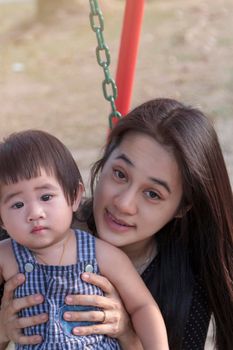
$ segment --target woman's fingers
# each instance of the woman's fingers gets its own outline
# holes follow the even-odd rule
[[[23,345],[33,345],[41,343],[43,339],[42,338],[40,335],[26,336],[25,336],[20,333],[16,333],[12,338],[12,341],[15,343]]]
[[[64,319],[68,321],[74,321],[78,322],[82,321],[95,322],[103,322],[104,318],[104,314],[102,310],[98,310],[100,311],[89,311],[69,312],[65,312],[63,315]]]
[[[22,274],[17,274],[8,280],[4,285],[4,290],[2,299],[1,303],[2,307],[6,305],[13,299],[15,289],[25,281],[25,276]]]
[[[74,327],[73,330],[73,334],[78,335],[102,334],[107,334],[108,336],[115,337],[120,334],[121,328],[119,314],[111,310],[101,310],[97,313],[99,314],[94,315],[94,318],[99,321],[97,324],[89,325],[91,326]]]
[[[14,298],[14,290],[25,281],[25,276],[22,274],[18,274],[7,281],[4,286],[4,291],[1,304],[1,320],[0,329],[2,329],[6,337],[16,343],[24,345],[29,344],[37,344],[42,341],[42,337],[38,335],[30,336],[26,336],[22,334],[22,328],[28,327],[46,322],[48,319],[48,314],[41,314],[36,316],[19,318],[18,314],[22,309],[26,308],[42,303],[44,299],[42,295],[37,294],[21,298]]]
[[[14,324],[14,328],[19,329],[20,329],[28,327],[33,326],[44,323],[48,321],[48,316],[45,312],[44,314],[40,314],[35,316],[28,317],[24,317],[15,319]]]
[[[35,305],[39,304],[43,302],[43,296],[39,294],[32,295],[27,297],[14,299],[14,293],[15,289],[25,281],[25,276],[22,274],[17,274],[11,278],[5,283],[4,288],[3,296],[1,302],[1,307],[2,309],[7,308],[8,312],[15,313],[19,312],[21,309]]]
[[[118,333],[118,328],[114,325],[116,324],[112,324],[106,323],[108,324],[100,324],[102,325],[97,324],[92,326],[84,327],[75,327],[73,330],[73,334],[81,336],[95,334],[106,334],[111,337],[115,337]]]
[[[105,277],[91,273],[84,273],[80,276],[85,282],[93,284],[102,289],[104,296],[94,295],[70,295],[66,297],[66,303],[69,305],[83,305],[97,307],[101,310],[97,311],[71,311],[65,312],[63,316],[66,321],[80,322],[85,321],[95,322],[93,325],[77,327],[73,327],[73,333],[77,335],[102,334],[105,334],[109,336],[118,338],[124,334],[128,333],[129,330],[132,331],[131,324],[127,313],[116,289]]]
[[[79,305],[92,306],[105,309],[114,309],[118,307],[117,301],[115,299],[111,299],[105,296],[93,295],[74,295],[66,297],[66,303],[69,305]]]
[[[90,273],[82,273],[81,278],[86,282],[92,284],[100,288],[105,294],[105,296],[91,295],[68,295],[65,300],[65,302],[69,305],[90,305],[102,308],[108,308],[108,306],[112,307],[113,304],[112,304],[114,300],[120,300],[119,296],[116,290],[112,284],[110,283],[108,279],[102,276],[96,274]],[[109,299],[111,298],[110,305],[108,299]]]
[[[83,273],[81,276],[82,280],[88,283],[90,283],[94,285],[99,287],[105,294],[110,294],[114,292],[115,290],[115,289],[108,279],[102,276],[92,273]]]
[[[82,305],[93,306],[101,309],[98,311],[69,311],[64,313],[63,316],[66,321],[79,322],[85,321],[94,322],[95,324],[89,326],[73,327],[73,333],[77,335],[102,334],[107,334],[108,336],[115,337],[119,336],[125,332],[129,327],[129,317],[123,306],[121,301],[117,298],[94,295],[72,295],[72,305]]]
[[[39,294],[35,294],[37,295],[32,295],[21,298],[18,298],[8,302],[8,304],[3,302],[2,307],[8,307],[8,314],[15,314],[22,310],[22,309],[26,308],[39,304],[43,302],[43,296]]]

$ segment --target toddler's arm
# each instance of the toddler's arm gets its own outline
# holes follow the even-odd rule
[[[97,240],[96,245],[96,254],[101,273],[109,279],[117,289],[132,320],[134,328],[142,343],[144,350],[169,350],[166,328],[159,308],[152,296],[127,256],[120,250],[103,241]]]

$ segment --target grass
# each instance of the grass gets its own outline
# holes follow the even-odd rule
[[[29,128],[45,129],[61,138],[75,153],[84,171],[95,158],[98,150],[106,137],[107,119],[110,107],[103,97],[101,86],[103,78],[103,71],[97,64],[95,55],[96,37],[89,24],[89,2],[85,0],[79,5],[66,8],[44,24],[35,20],[35,8],[34,3],[0,5],[0,90],[1,102],[0,119],[1,123],[0,138],[13,131]],[[133,93],[132,106],[157,96],[168,96],[180,99],[187,103],[200,106],[214,119],[221,117],[226,120],[232,117],[233,109],[232,80],[233,66],[232,60],[233,36],[233,0],[156,0],[152,0],[145,3],[145,13]],[[111,69],[112,75],[115,76],[121,27],[125,2],[118,0],[99,1],[105,17],[105,39],[110,49],[112,58]],[[21,63],[21,71],[15,71],[19,68],[16,63]]]

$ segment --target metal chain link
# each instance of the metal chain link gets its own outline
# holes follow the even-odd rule
[[[110,52],[108,47],[105,42],[103,33],[104,29],[104,20],[103,15],[98,3],[98,0],[89,0],[90,6],[90,23],[92,30],[96,33],[97,41],[98,45],[96,49],[96,55],[98,64],[103,68],[105,78],[102,83],[103,94],[105,99],[110,102],[111,108],[111,112],[109,116],[109,126],[111,130],[112,128],[114,119],[120,119],[121,115],[119,111],[117,111],[115,103],[117,96],[117,87],[115,81],[112,79],[109,68],[111,61]]]

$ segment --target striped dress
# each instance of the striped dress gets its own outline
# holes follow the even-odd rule
[[[18,298],[37,293],[44,295],[44,303],[22,310],[19,315],[21,317],[31,316],[46,312],[50,316],[47,323],[26,328],[24,331],[25,335],[32,335],[39,334],[43,336],[43,343],[36,345],[16,345],[16,350],[70,350],[79,349],[94,350],[98,349],[119,350],[120,347],[115,339],[102,335],[76,336],[72,335],[72,327],[81,325],[77,323],[66,322],[63,318],[64,311],[82,309],[78,306],[67,306],[64,302],[66,294],[88,294],[103,295],[101,289],[93,285],[83,282],[79,275],[86,271],[92,271],[98,274],[99,270],[96,259],[95,248],[95,237],[86,232],[76,230],[77,250],[77,264],[65,266],[52,266],[39,264],[29,249],[25,248],[12,239],[13,250],[19,267],[20,272],[25,274],[26,278],[25,283],[17,288],[14,296]],[[82,322],[83,326],[89,322]]]

